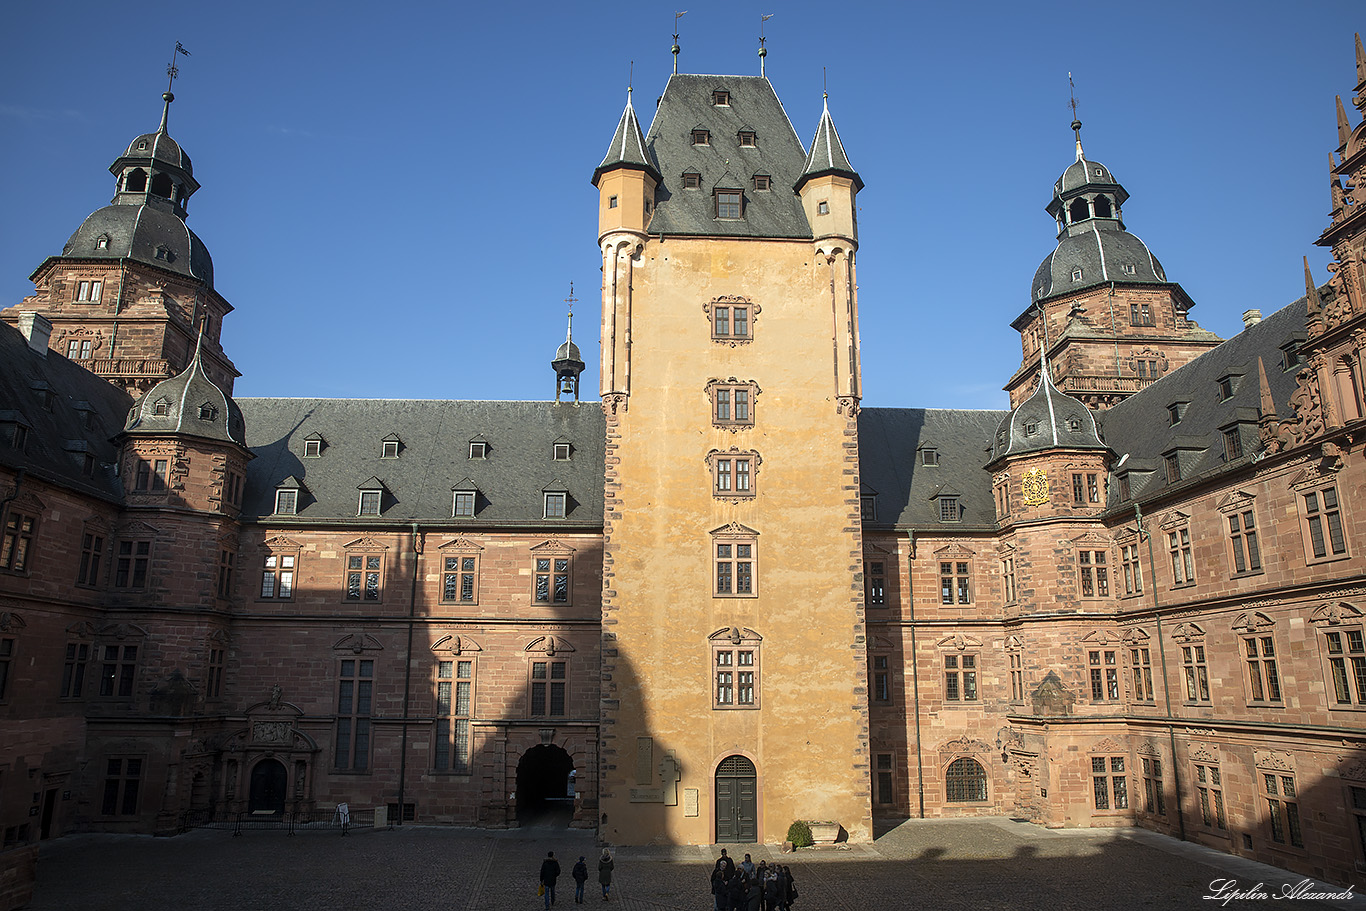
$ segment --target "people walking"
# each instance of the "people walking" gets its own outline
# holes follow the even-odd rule
[[[549,851],[541,866],[539,877],[544,890],[545,907],[548,911],[555,902],[555,886],[557,878],[561,871],[559,863],[555,858],[553,851]]]
[[[575,895],[575,903],[583,903],[585,884],[589,874],[585,861],[585,857],[582,855],[572,869],[571,874],[576,884]]]
[[[598,876],[602,891],[603,901],[609,900],[613,872],[614,862],[608,850],[604,849],[598,863]]]

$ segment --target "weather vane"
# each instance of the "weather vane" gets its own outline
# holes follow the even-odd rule
[[[1070,105],[1073,116],[1071,127],[1074,131],[1075,136],[1079,153],[1081,148],[1080,131],[1082,124],[1077,115],[1077,106],[1078,102],[1075,93],[1075,89],[1072,74],[1069,70],[1068,77],[1069,83]]]
[[[173,53],[171,60],[167,67],[168,81],[168,87],[167,92],[170,93],[174,80],[178,75],[178,68],[176,64],[177,55],[181,55],[190,56],[190,52],[185,49],[179,41],[177,41]]]
[[[569,305],[569,315],[572,320],[572,313],[573,305],[578,302],[574,296],[573,283],[571,280],[570,287],[569,297],[563,300]]]
[[[764,23],[776,14],[765,14],[761,16],[761,28],[760,47],[758,51],[758,55],[761,63],[761,77],[765,76],[765,59],[767,55],[767,51],[765,46]]]
[[[674,74],[678,74],[678,56],[680,52],[678,25],[678,21],[682,16],[687,14],[688,11],[675,11],[675,30],[673,36],[672,54],[674,58],[673,69]]]

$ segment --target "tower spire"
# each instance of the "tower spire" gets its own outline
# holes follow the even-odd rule
[[[1352,132],[1340,95],[1335,96],[1336,103],[1337,123],[1340,146],[1345,146]]]
[[[678,27],[678,20],[689,11],[675,11],[675,30],[673,34],[673,43],[671,51],[673,56],[673,74],[678,74],[678,58],[680,50]]]
[[[160,133],[168,133],[168,125],[169,105],[175,99],[172,90],[174,80],[178,75],[178,67],[176,63],[177,55],[190,56],[189,52],[177,41],[170,61],[167,66],[168,86],[162,97],[164,102],[163,113],[158,131]]]
[[[760,59],[761,77],[765,77],[765,59],[767,55],[767,50],[765,46],[766,39],[764,33],[764,24],[768,19],[772,18],[774,14],[765,14],[761,16],[761,25],[760,46],[758,51],[758,55]]]
[[[1360,33],[1356,33],[1355,39],[1356,66],[1359,85],[1360,84],[1366,83],[1366,51],[1364,51]],[[1359,97],[1359,102],[1366,103],[1366,96]]]
[[[1077,115],[1077,109],[1078,101],[1076,97],[1072,74],[1069,70],[1068,77],[1069,85],[1070,105],[1073,116],[1071,127],[1074,131],[1076,148],[1076,161],[1084,160],[1084,153],[1080,136],[1080,131],[1082,124]]]
[[[1307,311],[1307,320],[1312,326],[1319,321],[1322,311],[1322,305],[1315,282],[1313,278],[1311,269],[1305,255],[1304,260],[1304,269],[1306,289]]]

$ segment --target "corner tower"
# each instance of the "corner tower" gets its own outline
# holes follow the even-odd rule
[[[187,225],[189,198],[199,189],[189,157],[168,132],[169,110],[175,96],[166,91],[158,130],[135,137],[109,168],[116,179],[112,203],[91,213],[67,241],[61,254],[47,258],[30,276],[36,292],[0,315],[14,325],[22,312],[39,312],[53,324],[50,347],[136,396],[188,367],[196,351],[199,332],[203,329],[202,370],[229,394],[238,373],[219,345],[222,318],[233,308],[214,288],[213,263],[206,246]]]
[[[1080,138],[1081,121],[1074,121],[1076,157],[1055,183],[1047,211],[1056,222],[1058,245],[1041,263],[1031,286],[1031,304],[1010,325],[1021,334],[1022,362],[1005,386],[1015,408],[1036,388],[1043,339],[1052,340],[1046,355],[1059,388],[1097,410],[1106,409],[1221,342],[1220,338],[1188,318],[1194,303],[1179,285],[1169,281],[1162,266],[1143,241],[1126,230],[1122,208],[1130,196],[1105,165],[1086,157]]]
[[[601,386],[607,427],[604,569],[600,836],[609,843],[780,842],[793,818],[836,820],[854,841],[871,838],[865,640],[860,576],[862,556],[856,422],[860,392],[855,271],[855,196],[861,186],[826,109],[811,150],[805,149],[766,77],[674,74],[667,83],[648,133],[641,134],[629,102],[593,183],[599,188],[599,245],[603,257]]]

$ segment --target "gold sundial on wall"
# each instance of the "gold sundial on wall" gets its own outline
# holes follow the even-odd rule
[[[1049,500],[1049,485],[1045,471],[1041,468],[1027,470],[1022,477],[1023,505],[1032,506],[1046,504]]]

